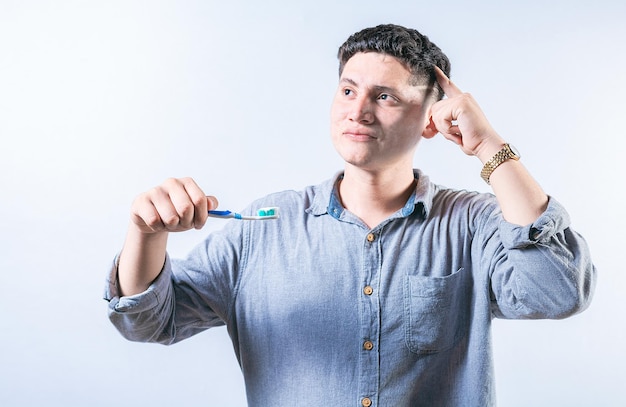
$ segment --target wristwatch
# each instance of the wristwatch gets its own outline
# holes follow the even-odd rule
[[[520,155],[516,148],[509,144],[504,144],[503,148],[490,159],[484,165],[481,172],[481,176],[487,184],[491,184],[489,180],[491,175],[496,168],[501,164],[510,159],[516,160],[516,161],[520,159]]]

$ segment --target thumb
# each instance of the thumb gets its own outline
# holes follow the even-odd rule
[[[214,210],[218,207],[219,203],[218,199],[214,196],[206,196],[207,202],[207,211]]]

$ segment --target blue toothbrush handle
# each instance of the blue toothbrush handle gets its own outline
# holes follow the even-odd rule
[[[238,213],[227,210],[214,210],[208,211],[209,216],[226,219],[231,218],[242,220],[263,220],[276,219],[279,217],[278,212],[278,207],[260,208],[257,215],[247,215],[245,216]]]
[[[232,212],[228,210],[221,211],[219,210],[212,210],[207,212],[209,212],[209,214],[217,216],[228,216],[232,214]]]

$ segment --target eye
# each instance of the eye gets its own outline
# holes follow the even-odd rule
[[[385,103],[385,105],[394,105],[400,102],[400,100],[396,97],[388,93],[381,93],[378,97],[377,99]]]
[[[351,89],[346,88],[343,90],[343,94],[346,96],[350,96],[353,93]]]
[[[384,101],[390,103],[395,103],[399,101],[396,97],[390,94],[385,93],[381,93],[378,97],[378,100]]]

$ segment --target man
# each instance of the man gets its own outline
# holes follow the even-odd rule
[[[471,96],[460,91],[448,78],[449,62],[440,49],[417,31],[394,25],[381,25],[353,34],[339,50],[340,76],[331,111],[331,140],[346,164],[342,172],[318,186],[272,194],[253,203],[248,210],[269,206],[280,206],[280,220],[229,222],[222,230],[208,235],[184,260],[172,260],[166,254],[167,233],[202,227],[218,203],[190,179],[171,179],[138,197],[133,203],[126,243],[111,272],[107,289],[110,319],[127,339],[172,344],[213,326],[226,325],[244,376],[250,406],[487,406],[495,404],[490,330],[492,318],[565,318],[588,307],[596,277],[584,240],[569,227],[568,215],[560,204],[546,195],[525,169],[514,149],[492,128]],[[426,175],[412,167],[414,151],[421,138],[432,138],[438,133],[457,144],[464,153],[478,157],[484,165],[482,176],[492,187],[495,195],[452,190],[432,184]]]

